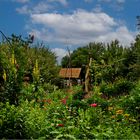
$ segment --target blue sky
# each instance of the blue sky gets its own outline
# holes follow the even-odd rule
[[[13,33],[17,35],[22,35],[24,38],[30,34],[34,34],[36,41],[42,41],[46,44],[48,44],[50,49],[58,55],[60,60],[66,53],[66,47],[68,46],[72,49],[82,46],[91,42],[110,42],[111,40],[118,39],[120,43],[126,46],[133,42],[135,37],[137,33],[136,26],[136,16],[140,14],[140,0],[0,0],[0,30],[4,32],[8,37]]]

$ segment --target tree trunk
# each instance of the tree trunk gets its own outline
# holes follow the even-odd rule
[[[85,92],[88,93],[89,92],[89,88],[90,74],[90,67],[92,62],[92,58],[90,58],[89,63],[87,66],[87,68],[85,76]]]

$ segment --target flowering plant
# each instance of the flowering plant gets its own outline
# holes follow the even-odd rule
[[[97,107],[97,104],[95,103],[89,105],[92,107]]]

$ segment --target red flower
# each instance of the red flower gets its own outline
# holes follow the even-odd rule
[[[95,103],[89,105],[92,107],[97,107],[97,104]]]
[[[59,124],[56,126],[60,127],[64,127],[64,124]]]
[[[67,100],[65,98],[60,101],[65,105]]]

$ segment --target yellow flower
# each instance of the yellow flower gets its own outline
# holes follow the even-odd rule
[[[39,75],[40,73],[38,64],[38,60],[36,59],[35,65],[33,69],[33,74],[35,78],[35,79],[39,79]]]
[[[113,110],[113,107],[108,107],[108,111],[109,111]]]
[[[130,116],[130,114],[124,114],[124,118],[125,116],[126,118]]]
[[[12,54],[11,63],[14,64],[15,64],[15,57],[13,52]]]
[[[117,116],[119,114],[123,114],[123,110],[117,110],[116,112]]]
[[[6,72],[4,69],[3,78],[5,82],[6,80],[6,76],[7,78]]]
[[[12,51],[12,55],[10,59],[11,64],[14,66],[16,63],[17,65],[17,61],[16,60],[14,51]]]

